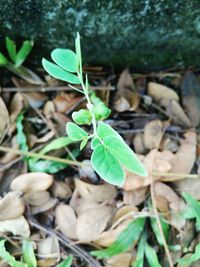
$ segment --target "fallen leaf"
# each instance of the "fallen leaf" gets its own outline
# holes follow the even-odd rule
[[[179,101],[179,97],[177,93],[173,90],[168,87],[165,86],[157,83],[151,82],[149,82],[148,85],[148,95],[152,97],[155,101],[159,102],[162,99],[172,100]]]
[[[64,199],[69,198],[72,194],[72,192],[69,186],[69,184],[68,186],[65,182],[59,181],[55,181],[52,186],[51,191],[54,197]]]
[[[124,206],[122,206],[122,207],[118,209],[114,216],[112,222],[113,220],[113,224],[118,224],[118,221],[120,221],[120,222],[125,219],[133,218],[136,213],[138,212],[138,208],[134,206],[128,205]],[[128,216],[129,215],[131,216]]]
[[[30,235],[30,231],[29,226],[24,216],[20,216],[20,217],[14,219],[8,220],[0,221],[0,232],[9,232],[13,234],[14,235],[20,236],[27,239]]]
[[[38,256],[42,258],[55,258],[57,259],[57,263],[60,259],[60,250],[59,243],[57,238],[52,236],[50,236],[46,238],[39,242],[38,243]]]
[[[198,78],[192,73],[191,72],[187,72],[184,77],[181,85],[181,89],[183,105],[185,109],[188,116],[189,117],[193,127],[197,127],[200,123],[200,82]]]
[[[4,197],[0,199],[0,221],[13,219],[18,217],[22,215],[23,214],[25,209],[25,205],[24,200],[20,197],[19,193],[15,192],[9,192]]]
[[[141,188],[131,191],[124,191],[123,194],[123,200],[126,205],[130,205],[137,206],[144,202],[144,201],[146,198],[147,189],[149,188],[146,187],[141,187]]]
[[[0,129],[0,137],[2,136],[7,126],[9,125],[10,121],[10,117],[6,106],[1,96],[0,99],[0,110],[1,114]]]
[[[53,182],[53,176],[45,173],[37,172],[32,172],[34,173],[29,173],[23,174],[17,177],[12,181],[11,186],[10,186],[13,191],[20,191],[25,193],[31,191],[39,191],[46,190],[50,187]]]
[[[25,201],[30,205],[33,206],[39,206],[43,205],[47,202],[49,201],[50,197],[50,195],[48,191],[31,191],[27,193],[24,196]]]
[[[117,192],[116,187],[113,186],[109,184],[97,185],[95,185],[87,183],[84,182],[79,179],[75,179],[75,184],[78,191],[81,196],[82,197],[89,200],[97,202],[100,202],[109,201],[116,197]]]
[[[21,93],[16,93],[12,99],[9,107],[10,115],[11,122],[14,123],[16,119],[25,106],[26,105],[23,97]]]
[[[119,79],[117,86],[118,90],[116,96],[116,98],[114,102],[114,107],[116,111],[121,112],[128,110],[130,111],[134,111],[138,108],[140,99],[139,96],[138,92],[136,91],[135,86],[133,82],[133,80],[128,70],[129,69],[127,69],[123,71]]]
[[[98,207],[86,211],[79,216],[77,220],[76,232],[78,237],[78,240],[82,242],[90,242],[96,240],[105,229],[111,217],[112,213],[112,208],[107,206],[101,206],[99,205]]]
[[[81,98],[74,95],[76,94],[72,93],[61,93],[61,94],[56,96],[53,100],[53,101],[55,105],[56,109],[57,112],[64,113],[71,109],[80,99]]]
[[[73,208],[68,205],[64,204],[60,204],[56,209],[55,212],[56,224],[61,232],[68,237],[73,239],[77,239],[76,228],[77,222],[77,218],[73,209]]]
[[[144,143],[144,135],[140,133],[136,134],[133,141],[134,149],[135,153],[140,154],[144,154],[146,153],[146,149]]]
[[[83,198],[79,198],[81,197],[77,198],[72,204],[72,201],[70,201],[70,207],[71,205],[74,209],[77,215],[79,216],[83,213],[91,209],[93,209],[99,206],[99,205],[97,202],[93,202],[87,199]]]
[[[33,215],[37,214],[42,213],[51,209],[55,207],[58,202],[58,200],[54,198],[50,198],[47,202],[42,205],[38,206],[32,206],[31,208],[31,212]]]
[[[159,148],[160,144],[161,141],[164,133],[163,130],[163,125],[162,121],[158,120],[153,120],[147,123],[144,128],[144,144],[147,149]]]
[[[131,253],[120,253],[119,255],[109,258],[106,262],[106,267],[129,267],[130,265],[132,256]]]

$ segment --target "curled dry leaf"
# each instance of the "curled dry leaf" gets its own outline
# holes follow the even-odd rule
[[[60,250],[59,243],[57,238],[52,236],[50,236],[45,239],[39,242],[38,243],[38,256],[42,258],[56,258],[58,262],[60,259]]]
[[[93,201],[98,202],[110,201],[111,200],[116,196],[117,192],[116,188],[110,184],[96,185],[86,183],[78,179],[75,179],[75,184],[78,191],[81,196],[82,197],[89,200]]]
[[[191,123],[189,119],[180,105],[177,101],[173,100],[166,99],[162,99],[160,103],[160,104],[166,108],[166,111],[169,117],[177,124],[187,128],[191,127]]]
[[[79,216],[77,220],[77,224],[76,231],[79,241],[84,242],[90,242],[96,240],[105,229],[111,217],[112,213],[112,208],[107,206],[101,206],[99,205],[98,207],[86,211]]]
[[[20,191],[25,193],[31,191],[41,191],[46,190],[50,187],[53,182],[53,176],[45,173],[39,172],[32,172],[34,173],[29,173],[23,174],[17,177],[12,181],[11,185],[11,189],[14,191]]]
[[[29,226],[24,216],[20,216],[20,217],[14,219],[8,220],[0,221],[0,232],[8,232],[13,234],[14,235],[20,236],[24,238],[28,238],[30,235],[30,231]]]
[[[138,208],[130,205],[125,205],[127,206],[123,206],[119,209],[118,210],[115,215],[112,221],[114,222],[112,223],[118,224],[118,221],[121,221],[125,219],[133,218],[136,213],[138,212]]]
[[[46,118],[49,119],[51,118],[53,113],[54,113],[56,109],[55,108],[54,102],[52,101],[47,101],[45,105],[44,104],[44,108],[43,111]]]
[[[25,105],[25,102],[23,97],[22,94],[18,93],[16,93],[12,99],[11,103],[9,108],[10,114],[11,123],[14,123],[17,117],[23,109]]]
[[[147,123],[144,128],[144,144],[147,149],[159,148],[161,140],[163,136],[163,125],[162,121],[158,120],[153,120]]]
[[[149,188],[145,187],[141,187],[141,188],[131,191],[124,191],[123,194],[123,200],[126,205],[131,205],[135,206],[139,205],[144,202],[144,201],[146,198],[147,189]]]
[[[68,237],[73,239],[77,239],[76,228],[77,222],[77,218],[73,209],[73,208],[68,205],[62,204],[61,204],[56,208],[55,212],[56,224],[61,232]]]
[[[20,197],[19,193],[15,192],[8,192],[4,198],[0,199],[0,221],[13,219],[18,217],[22,215],[24,213],[25,205],[24,200]]]
[[[148,95],[152,97],[155,101],[159,102],[161,99],[165,99],[179,101],[179,97],[177,93],[173,90],[168,87],[165,86],[157,83],[151,82],[149,82],[148,85]]]
[[[59,181],[55,181],[52,186],[52,187],[51,191],[54,197],[63,198],[61,199],[68,198],[72,195],[72,192],[69,186],[69,184],[68,186],[65,182]]]
[[[49,192],[45,191],[31,191],[27,193],[24,196],[25,201],[32,206],[39,206],[43,205],[49,200],[50,196]]]
[[[83,213],[91,209],[93,209],[99,206],[99,204],[97,202],[91,201],[87,199],[83,198],[78,198],[72,203],[69,204],[74,208],[74,209],[77,215],[79,216]]]
[[[118,255],[110,258],[106,261],[106,267],[129,267],[131,263],[131,259],[132,257],[131,253],[122,253]]]
[[[138,154],[144,154],[146,153],[146,149],[144,143],[144,135],[142,133],[138,133],[134,138],[133,143],[134,147],[134,151]]]
[[[116,99],[114,103],[114,107],[118,112],[122,112],[127,110],[134,111],[136,110],[139,104],[140,98],[139,100],[139,95],[136,90],[131,76],[128,70],[129,69],[127,69],[123,71],[120,77],[117,85],[118,91],[116,97]]]
[[[6,106],[2,98],[0,96],[0,110],[1,114],[0,129],[0,137],[2,136],[6,128],[9,124],[10,123],[10,119],[8,111]]]
[[[8,151],[10,152],[6,152],[0,159],[0,162],[3,164],[5,164],[13,160],[18,156],[11,151]],[[9,147],[11,147],[15,149],[18,149],[19,145],[16,142],[16,136],[14,136],[11,140],[11,144],[9,144]]]
[[[51,209],[55,207],[58,201],[57,199],[51,198],[47,201],[47,202],[40,206],[35,206],[31,207],[31,212],[33,215],[37,214],[42,213]]]

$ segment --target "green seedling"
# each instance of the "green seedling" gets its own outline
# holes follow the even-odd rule
[[[73,89],[85,95],[87,102],[86,109],[82,109],[73,113],[72,118],[75,123],[71,122],[67,123],[66,128],[67,133],[70,138],[71,139],[76,142],[81,142],[80,147],[82,150],[89,140],[91,140],[91,149],[93,150],[91,158],[91,162],[94,169],[102,179],[114,185],[122,186],[125,181],[125,173],[123,167],[141,176],[146,176],[147,172],[143,165],[123,139],[114,129],[107,124],[103,122],[110,114],[110,110],[94,93],[90,91],[87,74],[84,76],[82,68],[82,61],[80,40],[80,36],[78,33],[75,42],[76,53],[68,49],[64,49],[58,48],[52,51],[51,56],[53,63],[43,58],[42,63],[43,67],[53,77],[69,83]],[[78,125],[92,125],[92,133],[88,133]],[[76,86],[80,84],[81,88]]]
[[[34,43],[33,41],[27,41],[29,40],[24,41],[20,49],[17,51],[16,47],[16,43],[12,40],[10,38],[6,37],[5,41],[6,45],[6,48],[8,53],[9,59],[2,53],[0,51],[0,67],[4,67],[6,68],[23,79],[29,82],[30,83],[40,85],[44,84],[40,78],[33,72],[29,69],[25,67],[22,65],[27,58],[31,51],[33,47]]]

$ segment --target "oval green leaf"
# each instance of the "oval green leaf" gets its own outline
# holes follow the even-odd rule
[[[90,125],[92,120],[92,117],[89,111],[90,110],[83,109],[79,109],[81,110],[72,113],[72,118],[77,124],[82,125],[87,124],[85,125]]]
[[[53,77],[60,80],[65,81],[72,84],[80,84],[80,82],[77,76],[68,72],[55,64],[52,63],[44,58],[43,57],[42,62],[43,68]]]
[[[77,72],[78,68],[78,59],[76,54],[72,51],[68,49],[64,49],[58,48],[54,50],[53,50],[51,54],[51,56],[54,62],[62,68],[70,72]]]
[[[96,147],[92,154],[91,161],[92,165],[94,169],[99,175],[102,179],[109,183],[114,185],[121,186],[123,185],[125,181],[125,177],[124,172],[121,166],[116,158],[108,151],[104,145],[101,144],[97,147]]]
[[[103,141],[107,149],[116,159],[130,171],[135,173],[141,176],[147,176],[147,172],[145,168],[141,162],[130,148],[122,139],[115,135],[111,135],[104,138]]]
[[[123,140],[121,136],[110,126],[107,124],[103,122],[99,122],[98,124],[97,131],[97,135],[102,139],[106,137],[107,136],[114,135],[122,139]]]
[[[87,132],[75,124],[71,122],[68,122],[66,126],[66,131],[70,139],[76,141],[80,141],[84,139],[88,136]]]
[[[150,267],[162,267],[159,262],[157,256],[157,255],[154,249],[149,245],[147,244],[149,243],[146,243],[145,248],[145,255],[149,264]]]
[[[24,262],[30,267],[37,267],[37,263],[33,248],[31,241],[27,240],[23,240],[22,249],[22,253]]]

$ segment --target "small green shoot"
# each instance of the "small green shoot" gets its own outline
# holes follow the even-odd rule
[[[147,176],[147,172],[143,165],[135,155],[134,153],[118,133],[107,124],[102,122],[104,120],[110,115],[111,111],[94,93],[90,91],[87,74],[84,79],[82,68],[82,63],[80,39],[80,35],[78,33],[75,42],[76,53],[68,49],[62,49],[58,48],[52,51],[51,56],[53,63],[45,59],[42,60],[43,67],[50,75],[60,80],[68,82],[73,89],[85,95],[87,102],[87,108],[72,113],[72,118],[75,123],[69,122],[66,127],[67,135],[74,141],[81,142],[80,149],[84,148],[89,140],[91,140],[91,149],[93,150],[91,158],[91,162],[94,169],[102,179],[114,185],[122,186],[125,181],[125,177],[124,168],[141,176]],[[77,125],[92,125],[93,133],[88,133]],[[81,89],[74,86],[74,84],[81,85]]]
[[[35,255],[31,241],[27,240],[23,240],[22,248],[22,252],[23,260],[28,266],[29,267],[37,267],[37,263]]]
[[[70,267],[72,263],[73,259],[73,256],[70,256],[68,257],[60,263],[57,267]]]

